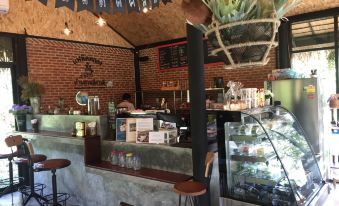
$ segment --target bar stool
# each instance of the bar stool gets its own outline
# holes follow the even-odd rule
[[[27,197],[24,201],[23,205],[26,205],[31,198],[35,198],[39,205],[44,205],[39,201],[41,200],[46,201],[46,197],[45,199],[41,194],[36,193],[36,189],[34,181],[34,168],[33,170],[34,163],[40,162],[45,160],[48,158],[44,155],[40,154],[30,154],[29,152],[25,152],[25,149],[24,152],[18,152],[17,155],[18,158],[14,161],[17,164],[24,164],[28,166],[29,172],[29,183],[30,181],[29,187],[25,187],[20,191],[24,191],[25,192],[21,193]],[[6,145],[11,148],[13,154],[14,154],[12,149],[13,145],[18,147],[26,144],[25,143],[21,135],[16,135],[18,136],[10,136],[5,139]],[[30,150],[28,145],[27,147],[29,151]],[[43,184],[38,184],[41,185]]]
[[[66,193],[58,193],[57,190],[57,185],[56,176],[55,174],[57,169],[61,169],[67,167],[71,164],[71,161],[70,161],[66,159],[51,159],[38,163],[36,166],[36,170],[39,171],[51,171],[52,173],[52,191],[53,193],[44,197],[47,199],[46,203],[47,205],[51,204],[54,206],[60,206],[62,205],[58,203],[63,201],[63,205],[66,205],[66,200],[69,199],[70,195]]]
[[[208,189],[208,186],[199,182],[192,180],[194,181],[191,181],[179,182],[175,184],[173,189],[174,191],[175,192],[179,194],[179,206],[181,205],[181,195],[186,196],[185,201],[185,206],[187,205],[187,199],[189,198],[191,206],[197,206],[198,202],[197,197],[206,193]],[[205,178],[207,178],[208,185],[209,185],[212,169],[211,165],[213,164],[214,157],[214,153],[209,151],[206,155],[205,162]]]

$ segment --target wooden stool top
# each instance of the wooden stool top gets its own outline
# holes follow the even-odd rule
[[[35,155],[30,155],[31,158],[33,163],[36,163],[41,162],[46,160],[48,158],[45,155],[41,154],[33,154]],[[28,164],[28,157],[21,157],[17,159],[16,158],[15,163],[20,164]]]
[[[13,152],[15,153],[4,154],[0,154],[0,159],[6,159],[10,158],[17,157],[17,152]]]
[[[48,159],[48,160],[38,163],[35,168],[40,171],[46,171],[55,169],[59,169],[67,167],[71,164],[71,161],[70,161],[66,159]]]
[[[180,182],[175,184],[174,187],[174,191],[179,194],[181,195],[188,196],[198,196],[206,193],[206,186],[203,184],[198,182],[192,181],[187,181],[183,182]]]

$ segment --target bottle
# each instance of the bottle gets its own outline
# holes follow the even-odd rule
[[[119,159],[118,152],[114,150],[112,150],[111,153],[111,164],[114,165],[118,165],[119,163]]]
[[[133,168],[133,154],[131,153],[127,153],[126,156],[126,167],[129,168]]]
[[[133,169],[136,170],[140,170],[141,168],[141,158],[139,154],[135,154],[133,157]]]
[[[116,130],[116,109],[115,104],[111,99],[108,103],[108,118],[109,128],[109,132],[110,136],[114,139]]]
[[[119,152],[119,156],[118,154],[119,160],[119,166],[121,167],[125,167],[126,165],[125,153],[123,152]]]

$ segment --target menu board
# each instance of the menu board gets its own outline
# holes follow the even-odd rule
[[[159,70],[161,71],[165,71],[171,69],[175,69],[186,68],[188,67],[187,50],[187,43],[186,41],[184,42],[179,42],[177,43],[160,46],[158,48],[158,60]],[[209,44],[207,40],[204,40],[204,58],[205,64],[215,63],[218,62],[223,62],[219,60],[217,56],[215,56],[209,55],[209,52],[212,48],[210,44]]]

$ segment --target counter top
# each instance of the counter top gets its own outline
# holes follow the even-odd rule
[[[192,176],[187,175],[178,173],[159,170],[147,168],[141,168],[140,170],[136,170],[124,168],[114,165],[107,161],[103,161],[99,163],[94,163],[88,164],[85,166],[89,167],[113,172],[123,174],[129,175],[142,178],[158,181],[167,183],[172,184],[174,184],[178,182],[186,181],[192,178]]]

